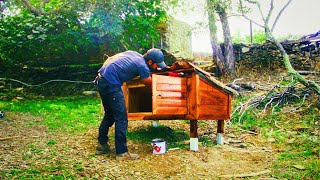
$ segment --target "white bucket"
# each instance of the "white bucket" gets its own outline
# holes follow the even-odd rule
[[[153,148],[153,154],[162,154],[166,152],[166,142],[162,139],[153,139],[151,144]]]

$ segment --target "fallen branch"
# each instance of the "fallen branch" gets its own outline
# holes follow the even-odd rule
[[[8,140],[21,138],[23,136],[14,136],[10,137],[6,137],[0,138],[0,141],[3,141]]]
[[[263,174],[267,174],[271,172],[270,170],[265,170],[263,171],[258,172],[254,173],[242,174],[236,174],[224,175],[218,176],[221,178],[242,178],[249,177],[258,176]]]
[[[312,71],[297,71],[299,74],[304,75],[320,75],[320,72]]]
[[[13,139],[17,139],[22,138],[27,136],[12,136],[10,137],[0,137],[0,141],[10,140]],[[39,136],[28,136],[28,138],[39,138]]]

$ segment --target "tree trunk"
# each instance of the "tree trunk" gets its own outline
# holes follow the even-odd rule
[[[224,54],[225,61],[224,63],[229,75],[233,75],[235,70],[235,60],[233,47],[230,30],[228,20],[227,14],[225,10],[226,9],[220,8],[219,11],[217,11],[221,21],[223,30],[224,40],[224,45],[225,49]]]
[[[225,73],[224,57],[220,46],[218,43],[217,32],[216,20],[214,8],[213,7],[209,0],[207,0],[208,12],[209,25],[210,37],[210,41],[212,49],[213,60],[216,65],[216,75],[219,76],[223,76]]]

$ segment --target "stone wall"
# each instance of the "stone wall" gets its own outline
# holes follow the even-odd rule
[[[267,68],[271,70],[276,68],[283,67],[283,61],[282,56],[278,47],[274,44],[270,42],[267,42],[261,45],[248,45],[240,44],[234,45],[234,48],[237,65],[245,66],[253,68]],[[320,71],[320,62],[319,49],[312,48],[308,49],[302,48],[303,46],[299,43],[295,43],[281,42],[289,56],[292,65],[294,69],[302,71]]]
[[[186,23],[177,20],[171,19],[167,22],[162,38],[162,42],[161,44],[163,49],[169,51],[175,55],[175,56],[180,57],[183,59],[191,59],[193,58],[192,49],[192,30],[191,26]]]

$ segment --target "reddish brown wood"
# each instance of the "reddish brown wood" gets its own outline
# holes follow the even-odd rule
[[[177,114],[181,114],[186,115],[187,113],[187,107],[157,107],[153,109],[153,114],[165,114],[167,115],[174,114],[172,115]]]
[[[198,87],[199,89],[199,76],[194,73],[193,73],[191,77],[191,78],[188,79],[188,96],[187,100],[188,108],[188,112],[186,116],[187,119],[198,119],[199,113],[199,107],[198,109],[199,103],[199,92]]]
[[[210,105],[200,105],[200,114],[227,114],[228,108],[229,108],[228,106],[224,106]]]
[[[197,124],[197,120],[190,120],[190,138],[198,138],[198,134],[197,129],[198,129]]]
[[[230,119],[231,106],[232,96],[224,91],[221,90],[202,79],[196,73],[192,73],[190,76],[184,77],[173,77],[162,75],[153,75],[152,81],[152,99],[149,100],[151,104],[150,112],[139,112],[139,106],[146,101],[143,91],[148,91],[147,89],[143,89],[144,85],[138,80],[131,82],[125,83],[123,87],[122,86],[126,102],[126,106],[132,109],[129,114],[129,120],[136,119],[176,118],[176,117],[193,120],[225,120]],[[129,97],[136,97],[141,95],[141,101],[134,99]],[[138,108],[134,109],[136,105]],[[138,90],[142,88],[142,91]]]
[[[159,114],[160,115],[154,114],[150,112],[151,113],[129,113],[128,116],[128,120],[174,120],[183,119],[184,117],[184,115],[172,114],[169,115]]]
[[[217,124],[218,122],[217,129],[217,133],[224,133],[224,122],[226,121],[222,120],[218,120]]]
[[[166,107],[186,107],[187,100],[175,99],[157,99],[157,106]]]
[[[157,90],[166,91],[171,91],[176,92],[174,91],[181,92],[185,92],[187,91],[187,87],[185,85],[179,84],[157,84],[157,87],[156,85]]]
[[[161,75],[154,75],[153,74],[152,79],[156,79],[155,83],[158,84],[173,84],[186,85],[187,78],[186,80],[186,78],[178,77],[165,76]]]
[[[187,105],[186,101],[187,97],[187,82],[186,78],[177,77],[173,77],[158,75],[153,75],[152,80],[153,82],[152,87],[153,85],[152,91],[153,89],[152,104],[152,110],[153,114],[157,115],[158,114],[167,114],[165,115],[174,114],[181,114],[186,115],[187,113]]]
[[[161,91],[154,91],[153,96],[153,98],[159,99],[174,98],[182,99],[186,99],[187,97],[186,93],[181,92],[177,92]]]

